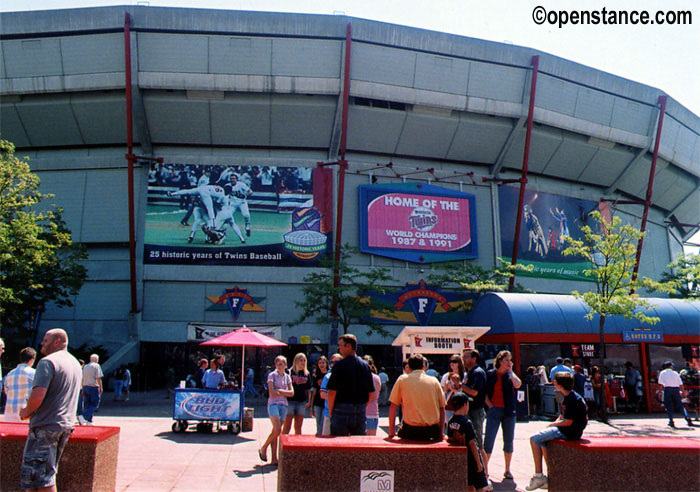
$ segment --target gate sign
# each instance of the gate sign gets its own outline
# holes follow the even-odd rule
[[[175,389],[175,398],[173,415],[173,419],[178,420],[214,420],[237,421],[241,419],[241,409],[242,401],[240,391],[234,390]]]
[[[623,331],[622,333],[624,342],[663,342],[663,332],[653,331]]]
[[[475,203],[473,195],[443,188],[419,183],[406,183],[393,185],[368,185],[359,187],[360,199],[360,249],[364,252],[419,263],[460,260],[477,257],[475,218]]]
[[[360,492],[394,492],[394,470],[361,470],[360,483],[361,485]]]

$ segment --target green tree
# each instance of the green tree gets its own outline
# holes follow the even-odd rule
[[[606,319],[611,316],[621,316],[628,319],[634,319],[653,325],[659,321],[658,317],[648,316],[644,311],[654,306],[646,300],[633,293],[639,287],[667,292],[673,291],[673,284],[652,281],[647,278],[633,280],[633,271],[636,259],[638,241],[644,235],[639,230],[630,225],[623,224],[619,217],[614,217],[608,222],[599,211],[593,211],[590,215],[594,220],[595,230],[586,224],[581,228],[585,240],[576,240],[566,235],[568,247],[562,252],[566,256],[576,255],[583,258],[590,263],[590,268],[583,271],[584,275],[591,278],[595,284],[595,290],[582,293],[573,290],[572,295],[583,300],[590,310],[585,316],[589,320],[598,315],[600,340],[599,365],[603,378],[602,401],[605,401],[605,375],[604,371],[605,353],[604,331]],[[607,421],[607,405],[603,402],[601,415],[602,421]]]
[[[41,202],[54,196],[39,192],[40,179],[31,172],[27,160],[16,158],[14,144],[0,139],[0,323],[3,329],[29,340],[35,335],[31,321],[47,302],[52,302],[59,306],[72,306],[70,297],[77,294],[87,276],[87,270],[80,262],[88,257],[83,246],[73,243],[70,232],[61,216],[61,209],[52,205],[48,206]]]
[[[533,265],[512,265],[499,258],[500,266],[492,269],[486,269],[472,263],[460,261],[441,264],[436,268],[439,272],[428,275],[428,283],[443,288],[461,288],[478,295],[488,292],[502,292],[508,289],[509,279],[514,272],[523,271],[532,271]],[[515,284],[515,292],[526,292],[529,291],[519,284]]]
[[[291,325],[297,325],[308,319],[313,319],[319,323],[330,324],[334,318],[333,301],[337,301],[337,314],[338,324],[346,335],[350,326],[355,324],[366,325],[369,333],[376,332],[385,336],[390,333],[371,318],[370,313],[374,311],[391,318],[395,317],[394,309],[382,304],[368,294],[372,292],[382,294],[387,292],[387,285],[394,281],[387,268],[372,267],[361,269],[350,265],[347,260],[358,251],[347,244],[341,247],[339,267],[339,285],[334,288],[333,255],[327,255],[320,261],[323,271],[310,273],[303,278],[304,286],[302,287],[303,299],[294,303],[303,312]]]
[[[673,283],[676,287],[676,292],[671,294],[671,297],[675,297],[685,299],[700,299],[700,254],[682,254],[673,262],[666,266],[670,270],[662,273],[661,282]]]

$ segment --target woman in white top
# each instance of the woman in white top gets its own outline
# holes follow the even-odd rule
[[[466,372],[462,358],[459,354],[455,354],[450,357],[449,364],[449,371],[442,376],[441,382],[441,386],[444,392],[446,401],[449,402],[449,398],[455,393],[461,391],[461,385],[452,381],[451,375],[455,374],[459,375],[459,382],[463,381]],[[454,415],[454,412],[446,409],[445,423],[449,422],[450,418]]]
[[[291,377],[286,373],[287,361],[285,357],[281,355],[276,357],[275,362],[275,370],[269,373],[267,379],[267,383],[269,395],[267,408],[269,417],[272,423],[272,431],[263,445],[259,450],[259,456],[262,461],[267,461],[266,449],[269,445],[272,450],[272,459],[270,464],[275,465],[278,463],[277,453],[278,443],[278,438],[281,433],[282,427],[282,423],[286,417],[288,403],[286,398],[294,396]]]

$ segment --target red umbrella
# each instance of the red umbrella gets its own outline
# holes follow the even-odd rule
[[[287,344],[270,337],[249,329],[244,325],[242,328],[226,334],[201,343],[201,345],[220,346],[242,346],[242,370],[241,374],[242,382],[241,389],[244,390],[245,374],[244,364],[245,364],[245,346],[264,347],[286,346]]]

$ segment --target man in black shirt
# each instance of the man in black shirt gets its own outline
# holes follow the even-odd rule
[[[468,414],[468,418],[472,423],[476,436],[476,440],[477,446],[482,455],[482,460],[487,463],[485,453],[483,450],[483,433],[485,418],[485,412],[484,408],[486,393],[486,374],[484,370],[480,365],[480,354],[478,350],[467,348],[463,350],[462,359],[467,372],[462,383],[462,391],[473,399]]]
[[[371,372],[368,364],[356,355],[357,340],[354,335],[347,334],[340,336],[338,344],[338,352],[344,357],[334,365],[327,387],[328,391],[327,401],[331,424],[331,435],[366,435],[366,406],[374,389]]]
[[[546,450],[547,442],[555,439],[574,440],[580,439],[588,421],[587,414],[588,408],[582,396],[573,391],[574,379],[572,374],[562,371],[554,374],[553,382],[556,390],[561,392],[564,396],[561,407],[561,413],[555,422],[550,423],[547,429],[532,436],[530,441],[535,468],[535,473],[526,489],[528,491],[547,487],[548,479],[543,473],[543,457],[546,462]]]

